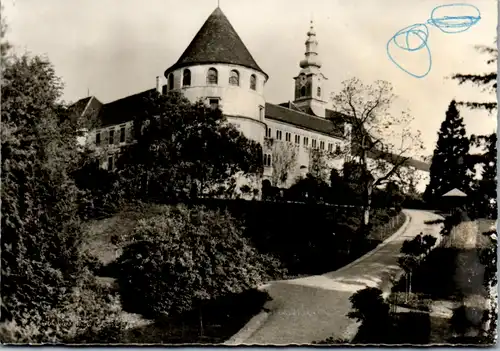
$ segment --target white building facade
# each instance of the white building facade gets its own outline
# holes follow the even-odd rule
[[[294,78],[295,82],[294,101],[278,104],[266,102],[264,94],[265,85],[269,77],[258,65],[220,8],[213,11],[177,62],[165,71],[166,84],[161,86],[157,77],[156,88],[103,105],[93,96],[76,102],[80,116],[92,110],[102,122],[100,128],[89,132],[87,141],[94,144],[112,146],[103,158],[102,167],[113,169],[115,150],[131,140],[132,121],[127,116],[137,98],[155,89],[167,94],[172,91],[179,91],[192,102],[202,99],[209,105],[220,108],[230,123],[234,124],[245,136],[263,145],[264,159],[264,178],[271,180],[274,186],[288,187],[311,170],[312,150],[316,149],[329,153],[327,165],[340,170],[351,148],[350,125],[344,122],[333,123],[335,112],[327,108],[327,95],[323,85],[327,78],[321,72],[321,62],[318,55],[316,34],[312,25],[307,34],[305,57],[300,62],[300,70]],[[278,148],[293,156],[293,166],[289,167],[286,181],[277,181],[273,175],[283,155],[276,155]],[[423,191],[428,181],[428,165],[424,162],[412,160],[412,165],[421,176],[417,189]]]

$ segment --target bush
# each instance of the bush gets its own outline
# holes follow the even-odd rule
[[[118,261],[120,273],[118,279],[125,307],[144,314],[154,316],[165,315],[178,315],[202,306],[206,302],[227,295],[241,292],[254,287],[276,274],[281,274],[279,263],[271,257],[259,254],[242,235],[242,228],[226,211],[210,210],[202,206],[194,206],[190,208],[184,205],[166,207],[166,211],[162,214],[146,220],[141,220],[136,228],[132,243],[127,246]]]
[[[127,326],[120,317],[121,307],[116,293],[98,285],[88,271],[85,276],[82,276],[79,285],[67,292],[65,300],[56,307],[42,312],[35,310],[25,314],[21,320],[17,320],[5,322],[0,328],[0,338],[2,342],[7,343],[114,343],[121,341],[119,335]]]

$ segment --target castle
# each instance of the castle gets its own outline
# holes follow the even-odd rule
[[[114,146],[115,150],[127,142],[127,136],[132,127],[132,108],[137,101],[155,89],[164,94],[173,91],[179,91],[193,103],[201,98],[212,107],[221,109],[228,121],[236,126],[246,137],[261,143],[264,153],[264,178],[271,180],[273,186],[288,187],[299,177],[309,172],[312,166],[312,150],[323,150],[338,157],[329,158],[328,165],[340,169],[350,152],[351,142],[350,136],[351,126],[346,122],[335,122],[336,112],[327,108],[327,92],[322,88],[326,78],[321,71],[322,66],[318,53],[318,43],[312,23],[305,44],[305,56],[300,62],[300,70],[295,77],[295,95],[293,101],[277,104],[266,102],[263,88],[270,77],[256,62],[221,9],[217,7],[211,14],[178,60],[164,72],[167,84],[162,85],[158,76],[155,88],[105,104],[92,96],[80,100],[73,105],[78,115],[83,116],[91,111],[100,121],[99,128],[88,133],[85,140],[98,146],[104,144]],[[408,165],[421,175],[417,189],[423,191],[428,181],[429,164],[411,158]],[[293,162],[285,181],[272,177],[284,157],[292,158]],[[115,152],[111,147],[101,163],[103,168],[113,169]],[[280,152],[285,155],[275,155]]]

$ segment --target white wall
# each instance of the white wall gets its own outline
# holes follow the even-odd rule
[[[320,142],[324,142],[324,150],[328,152],[328,144],[332,143],[333,151],[335,151],[336,145],[340,145],[342,153],[346,147],[346,140],[334,137],[320,133],[300,128],[293,125],[287,124],[272,120],[266,119],[267,128],[271,128],[271,138],[276,140],[276,132],[277,130],[281,131],[282,137],[281,141],[286,142],[286,133],[290,133],[290,143],[295,146],[295,135],[300,135],[300,143],[297,151],[297,160],[295,169],[292,171],[288,178],[287,184],[282,185],[288,187],[294,184],[298,176],[303,176],[308,172],[310,165],[310,151],[312,147],[312,139],[316,140],[316,148],[320,149]],[[343,163],[343,155],[336,159],[330,160],[329,164],[330,168],[334,167],[341,170]],[[264,174],[265,177],[270,177],[272,173],[272,164],[271,167],[265,167]],[[304,137],[308,137],[308,146],[304,146]],[[263,149],[264,153],[269,153],[273,152],[265,147]],[[301,169],[301,166],[305,166],[307,169]]]
[[[174,90],[180,90],[186,98],[193,102],[199,99],[216,98],[220,98],[220,108],[226,116],[232,116],[236,117],[241,116],[250,118],[261,123],[257,124],[253,124],[246,122],[238,122],[242,127],[242,132],[248,137],[260,142],[264,141],[263,140],[265,129],[261,126],[264,121],[260,111],[260,107],[265,107],[264,88],[266,78],[264,74],[258,71],[248,68],[240,66],[227,64],[215,64],[211,65],[198,65],[180,68],[172,72],[174,76]],[[217,85],[207,84],[207,73],[210,68],[215,68],[218,73],[218,81]],[[189,69],[191,72],[191,82],[190,86],[182,87],[182,78],[184,69]],[[237,70],[239,73],[239,86],[229,85],[229,79],[231,70]],[[250,89],[250,78],[253,73],[256,77],[256,90]]]

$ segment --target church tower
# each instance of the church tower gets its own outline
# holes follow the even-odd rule
[[[323,89],[323,82],[328,79],[320,72],[321,64],[317,51],[318,43],[312,20],[310,29],[307,33],[308,38],[305,43],[306,47],[305,58],[300,61],[301,70],[298,76],[294,77],[295,83],[295,95],[294,104],[305,112],[321,117],[325,117],[325,110],[327,102],[324,98],[326,93]]]

